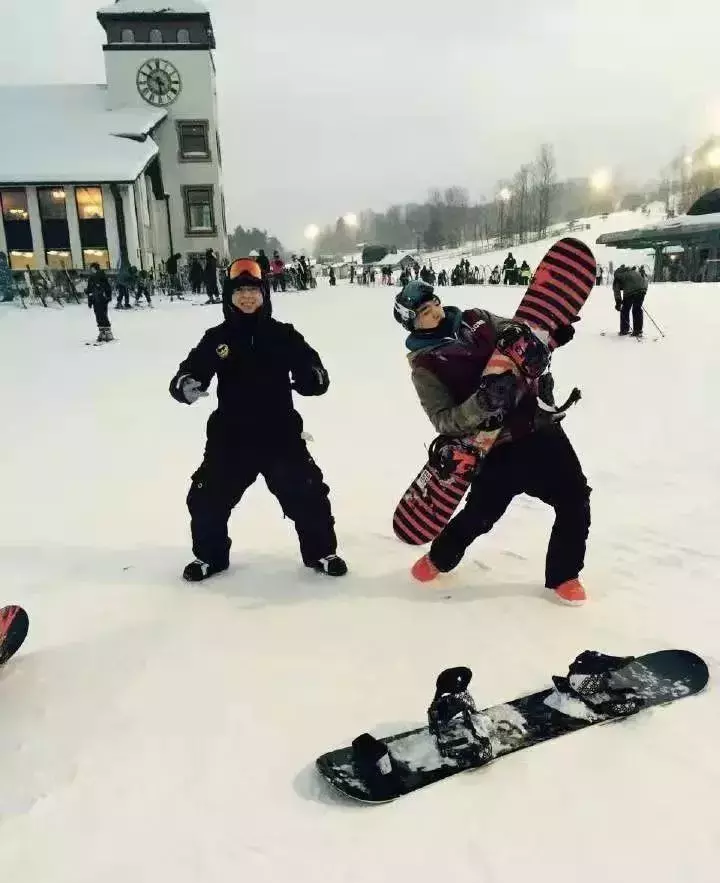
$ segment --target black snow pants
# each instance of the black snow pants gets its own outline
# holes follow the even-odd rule
[[[570,579],[577,578],[583,566],[590,521],[589,487],[574,449],[561,427],[556,425],[499,447],[491,452],[473,482],[465,505],[433,542],[430,551],[430,558],[439,570],[446,572],[457,566],[469,546],[478,536],[488,533],[503,514],[514,497],[523,493],[541,500],[556,510],[546,558],[545,583],[548,588],[554,588]]]
[[[111,324],[108,315],[108,304],[104,297],[100,294],[95,294],[93,297],[93,309],[98,329],[110,328]]]
[[[620,313],[620,331],[623,335],[629,333],[630,327],[630,316],[632,312],[633,334],[638,335],[642,333],[643,327],[643,304],[645,296],[645,292],[635,292],[633,293],[625,294],[623,298]]]
[[[285,516],[294,522],[303,562],[310,566],[319,559],[336,552],[337,545],[328,487],[324,482],[323,474],[309,452],[303,439],[299,435],[280,447],[269,449],[260,443],[254,448],[231,448],[227,443],[207,445],[203,462],[193,475],[187,503],[191,518],[191,529],[194,555],[203,562],[222,567],[228,565],[231,542],[227,530],[230,514],[245,492],[261,473],[269,490],[278,500]]]

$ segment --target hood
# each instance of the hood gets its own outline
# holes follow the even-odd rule
[[[429,331],[414,331],[406,338],[406,345],[411,357],[420,352],[435,348],[451,340],[456,339],[462,320],[462,311],[458,308],[451,305],[445,308],[445,318],[438,327]]]
[[[263,288],[263,303],[258,311],[250,316],[245,316],[238,311],[233,305],[231,300],[233,289],[228,278],[226,279],[223,288],[222,300],[223,302],[223,314],[226,321],[234,322],[248,320],[253,320],[257,321],[271,318],[272,314],[272,306],[269,294]]]

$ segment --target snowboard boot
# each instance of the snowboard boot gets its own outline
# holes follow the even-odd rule
[[[336,554],[331,554],[310,562],[306,562],[306,566],[316,571],[334,577],[344,576],[348,571],[346,562]]]
[[[439,575],[440,571],[432,562],[428,554],[425,554],[411,567],[411,573],[414,578],[421,582],[428,582],[433,580]]]
[[[367,733],[363,733],[352,741],[353,766],[355,770],[371,791],[373,798],[386,797],[390,800],[406,792],[400,782],[399,771],[408,769],[392,756],[386,744]]]
[[[183,579],[190,582],[197,582],[202,581],[218,573],[228,569],[229,564],[219,565],[214,565],[195,559],[184,568],[183,575]]]
[[[607,655],[596,651],[583,651],[571,664],[566,678],[553,675],[553,681],[558,691],[581,701],[596,713],[613,716],[623,716],[635,713],[643,706],[643,699],[630,689],[612,685],[613,676],[635,660],[633,656],[624,657]]]
[[[474,701],[467,688],[472,677],[472,671],[466,667],[455,667],[443,671],[437,678],[435,695],[428,711],[429,731],[435,738],[439,753],[444,757],[480,765],[492,759],[492,748],[490,740],[486,732],[479,733],[475,723],[484,724],[484,720],[479,716]]]
[[[562,603],[569,606],[579,606],[585,603],[587,596],[584,588],[578,579],[567,580],[551,590],[555,598]]]

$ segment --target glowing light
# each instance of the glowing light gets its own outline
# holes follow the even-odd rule
[[[344,222],[346,226],[351,227],[357,227],[359,223],[358,218],[356,214],[352,212],[348,212],[344,217]]]
[[[319,234],[319,227],[315,224],[309,224],[305,229],[304,234],[306,239],[312,240],[316,239]]]
[[[590,178],[590,184],[593,189],[597,191],[604,191],[610,186],[612,179],[611,172],[607,169],[602,168],[595,171]]]
[[[720,146],[712,148],[707,154],[706,157],[706,161],[708,165],[712,168],[716,168],[720,167]]]
[[[683,160],[684,164],[688,167],[692,166],[693,162],[693,157],[690,155],[686,155]]]
[[[505,202],[509,201],[512,195],[511,191],[507,188],[502,188],[498,194],[500,199]]]

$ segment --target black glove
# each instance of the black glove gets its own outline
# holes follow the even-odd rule
[[[329,376],[326,370],[322,366],[314,365],[307,371],[300,374],[295,374],[292,389],[301,395],[308,396],[315,396],[324,394],[327,390],[329,386]]]
[[[620,298],[616,298],[615,301],[615,307],[616,311],[620,311],[622,307],[622,302]]]
[[[575,334],[575,329],[572,324],[558,326],[552,333],[552,335],[558,347],[565,345],[572,340]]]

